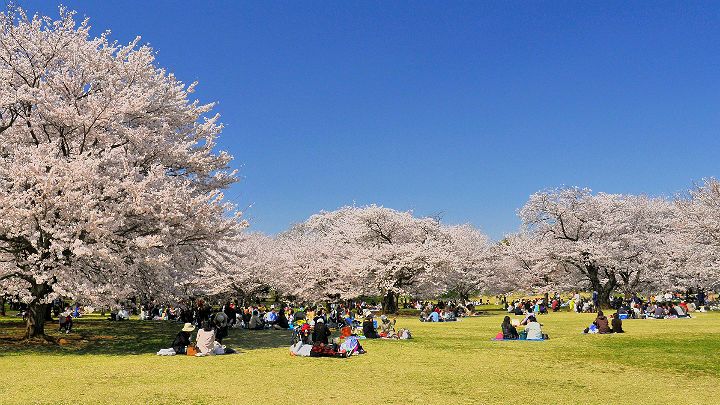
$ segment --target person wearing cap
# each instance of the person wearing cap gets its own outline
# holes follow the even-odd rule
[[[373,314],[367,311],[365,319],[362,324],[363,334],[367,339],[376,339],[380,337],[378,334],[373,321]]]
[[[191,334],[196,328],[190,323],[185,323],[183,328],[181,330],[176,336],[173,342],[172,347],[176,354],[186,354],[187,347],[191,345]]]

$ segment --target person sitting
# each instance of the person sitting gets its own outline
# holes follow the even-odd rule
[[[124,308],[122,308],[117,312],[116,319],[118,321],[125,320],[129,320],[130,318],[128,311]]]
[[[619,314],[615,313],[612,318],[612,327],[611,332],[614,333],[624,333],[624,331],[622,327],[622,319],[620,319]]]
[[[528,320],[526,327],[525,325],[526,339],[529,340],[543,340],[543,335],[541,326],[536,320],[535,316],[531,316]]]
[[[612,332],[609,326],[609,322],[607,318],[604,314],[602,310],[598,311],[597,316],[594,322],[593,323],[598,329],[598,333],[603,334],[613,333]]]
[[[386,338],[396,338],[398,337],[395,330],[394,326],[396,322],[396,320],[391,321],[385,314],[381,315],[380,336]]]
[[[442,321],[445,322],[457,321],[457,319],[456,314],[452,311],[442,311],[441,314]]]
[[[209,321],[203,321],[203,325],[202,329],[198,331],[196,338],[196,344],[199,354],[206,355],[213,354],[214,347],[216,334]]]
[[[528,312],[524,319],[520,323],[520,325],[524,326],[528,324],[530,317],[535,318],[535,314],[532,312]]]
[[[380,337],[377,332],[373,320],[373,316],[370,312],[366,317],[362,325],[363,335],[368,339],[376,339]]]
[[[228,336],[228,327],[229,317],[223,312],[217,312],[213,318],[213,322],[216,333],[216,339],[220,344],[224,338]]]
[[[172,348],[176,354],[187,354],[187,347],[191,345],[191,334],[196,328],[190,323],[185,323],[183,328],[181,330],[176,336],[172,344]]]
[[[281,308],[278,313],[277,319],[273,327],[275,329],[281,330],[285,330],[289,328],[289,321],[285,314],[285,311]]]
[[[275,306],[271,306],[271,310],[265,314],[264,321],[265,325],[269,328],[273,328],[275,324],[277,321],[278,316],[277,311],[274,307]]]
[[[327,326],[328,320],[328,318],[325,312],[322,308],[318,308],[316,313],[313,318],[313,322],[316,323],[317,323],[319,319],[323,319],[323,321]]]
[[[517,329],[512,325],[511,320],[509,316],[505,316],[503,321],[501,325],[503,337],[504,340],[514,340],[519,339],[519,335]]]
[[[436,311],[431,311],[427,317],[426,320],[428,322],[440,322],[440,317],[438,312]]]
[[[320,316],[317,320],[313,331],[312,338],[314,344],[323,343],[321,344],[328,345],[329,343],[329,339],[332,334],[330,330],[325,323],[324,319]]]
[[[665,311],[662,305],[657,305],[655,309],[653,314],[654,318],[661,319],[665,317]]]
[[[257,310],[253,310],[251,320],[250,318],[248,329],[253,330],[262,330],[264,329],[264,325],[262,320],[260,319],[259,314]]]
[[[73,324],[72,316],[71,315],[71,311],[68,306],[65,311],[59,314],[59,331],[62,332],[64,331],[67,334],[69,334],[72,328]]]
[[[680,305],[675,304],[673,307],[678,318],[681,318],[690,317],[685,308],[684,308]]]

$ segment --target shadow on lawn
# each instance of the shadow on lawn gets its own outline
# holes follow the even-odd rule
[[[47,323],[44,332],[56,342],[34,341],[23,341],[24,325],[21,320],[6,318],[0,321],[0,356],[23,354],[72,355],[131,355],[155,353],[160,349],[170,347],[175,336],[182,327],[179,323],[164,321],[128,321],[114,322],[98,319],[83,319],[77,320],[70,334],[59,333],[56,323]],[[270,330],[254,331],[231,329],[227,338],[223,340],[224,344],[241,352],[256,349],[286,347],[290,345],[291,332]]]

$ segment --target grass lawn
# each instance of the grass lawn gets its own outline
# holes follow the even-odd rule
[[[168,322],[132,321],[113,323],[90,317],[76,322],[76,333],[70,334],[65,345],[40,344],[30,347],[10,340],[22,332],[18,319],[0,317],[0,404],[60,403],[171,403],[304,404],[327,403],[359,404],[400,403],[440,404],[519,403],[525,404],[596,403],[687,404],[715,402],[720,376],[720,313],[697,314],[694,319],[666,320],[629,320],[624,322],[625,335],[581,335],[581,331],[594,319],[592,314],[555,313],[539,318],[550,338],[549,342],[489,341],[498,332],[503,313],[450,323],[428,324],[409,318],[398,318],[398,327],[410,327],[415,338],[409,341],[362,341],[368,353],[351,359],[298,358],[288,355],[289,333],[274,331],[253,332],[233,330],[226,344],[240,349],[242,354],[202,358],[154,356],[157,349],[169,346],[179,326]]]

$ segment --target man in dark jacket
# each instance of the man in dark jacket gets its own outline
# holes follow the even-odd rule
[[[313,341],[315,344],[322,343],[326,345],[329,344],[329,339],[332,333],[325,323],[323,318],[318,318],[317,322],[315,325],[313,333]]]

